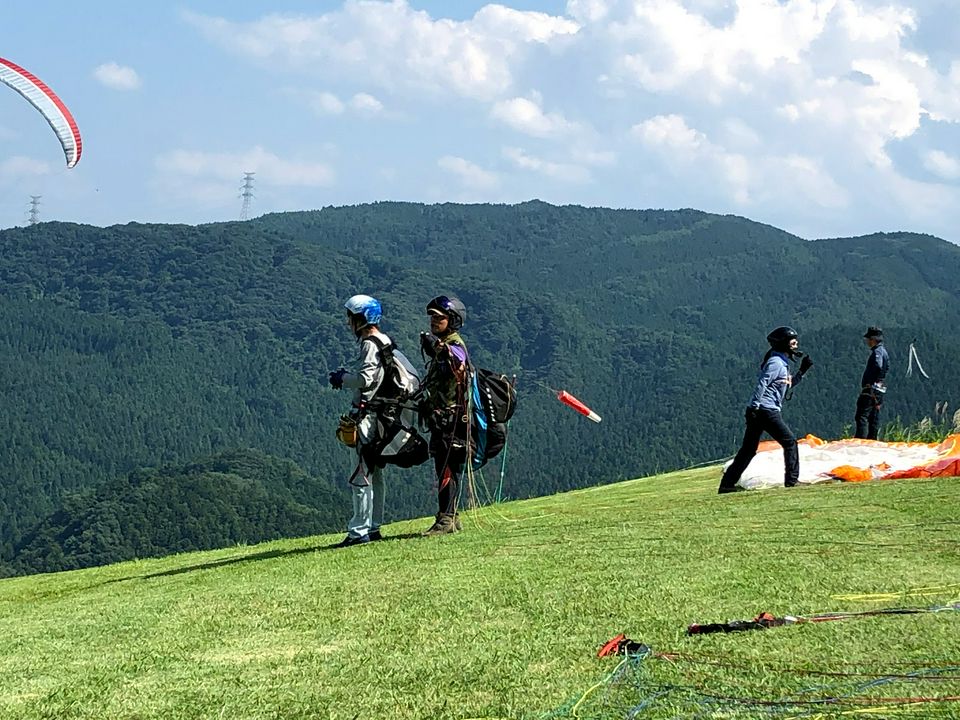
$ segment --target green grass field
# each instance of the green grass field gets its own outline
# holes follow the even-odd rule
[[[0,580],[0,718],[88,718],[344,718],[563,718],[688,717],[960,717],[960,703],[915,701],[960,695],[960,612],[878,616],[721,635],[685,637],[687,624],[751,618],[762,611],[795,615],[943,604],[960,600],[960,480],[949,479],[820,486],[716,496],[717,468],[707,468],[485,508],[465,515],[465,531],[457,536],[419,538],[427,520],[388,525],[388,541],[344,549],[326,549],[342,536],[314,537],[129,563],[77,572]],[[620,631],[670,657],[631,662],[596,657],[597,648]],[[848,695],[840,704],[763,705],[752,702]],[[906,678],[865,688],[880,675],[942,672],[937,678]]]

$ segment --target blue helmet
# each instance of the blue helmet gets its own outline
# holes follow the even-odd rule
[[[367,295],[359,294],[353,296],[347,300],[344,306],[352,317],[362,318],[364,323],[356,325],[356,330],[368,325],[376,325],[380,323],[382,316],[382,308],[380,302],[374,298]]]

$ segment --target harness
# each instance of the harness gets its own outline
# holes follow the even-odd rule
[[[371,399],[353,404],[354,410],[350,416],[359,422],[371,415],[368,421],[375,423],[370,442],[356,444],[359,457],[357,466],[349,479],[350,484],[359,485],[358,477],[362,477],[364,485],[369,483],[366,470],[384,466],[391,463],[406,467],[421,463],[426,458],[424,441],[418,435],[414,426],[403,418],[404,411],[417,409],[416,404],[411,403],[421,392],[420,386],[411,392],[410,386],[419,384],[419,378],[413,370],[401,364],[394,354],[395,345],[372,334],[365,339],[373,342],[377,350],[377,357],[383,372],[383,376]]]

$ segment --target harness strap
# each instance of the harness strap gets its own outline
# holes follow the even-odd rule
[[[367,485],[371,483],[363,467],[363,463],[362,459],[360,459],[357,466],[349,478],[348,480],[348,484],[358,486],[354,481],[360,474]]]
[[[377,346],[381,364],[386,368],[393,366],[394,360],[393,351],[395,346],[392,342],[386,343],[375,335],[371,335],[363,339],[372,341]]]

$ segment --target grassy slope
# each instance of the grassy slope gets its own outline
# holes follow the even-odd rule
[[[684,638],[686,624],[750,617],[761,611],[798,614],[944,602],[960,597],[960,483],[955,479],[840,485],[715,496],[716,468],[677,473],[484,509],[466,517],[466,533],[432,540],[412,536],[425,522],[398,523],[385,529],[399,539],[343,550],[324,549],[340,536],[306,538],[0,582],[0,718],[533,718],[569,716],[565,709],[618,662],[594,658],[597,647],[620,630],[659,649],[720,654],[741,668],[692,666],[681,680],[701,683],[719,692],[770,697],[793,685],[777,667],[834,668],[845,660],[878,669],[894,663],[960,665],[960,613],[866,618],[750,633]],[[833,599],[836,594],[886,593],[956,584],[921,597],[899,597],[884,601]],[[960,694],[960,680],[949,685],[888,689],[887,694]],[[602,711],[606,696],[598,691],[576,709],[580,717],[623,716]],[[913,716],[958,717],[960,704],[925,707]],[[664,661],[647,661],[652,673],[672,672]],[[681,706],[651,716],[673,717]],[[797,687],[819,684],[805,677]]]

